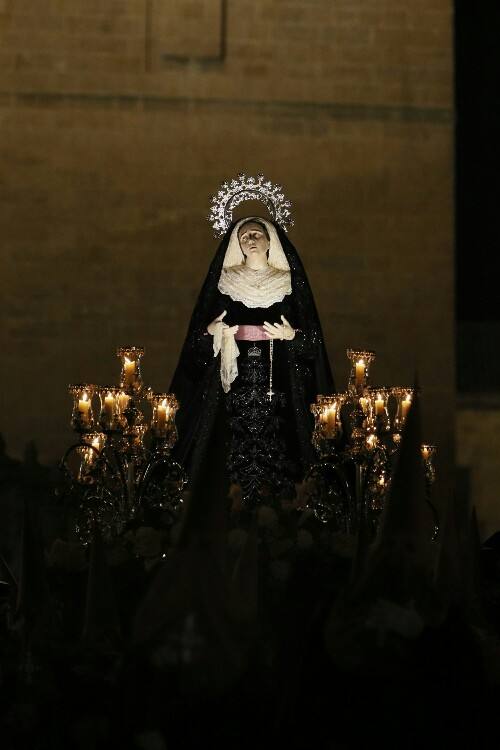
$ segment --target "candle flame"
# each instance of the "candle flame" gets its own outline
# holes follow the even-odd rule
[[[162,400],[161,405],[162,407],[166,408],[167,406],[167,400],[166,398]]]
[[[365,361],[364,363],[364,358],[363,360],[362,358],[357,361],[357,365],[363,365],[364,367]]]
[[[111,392],[109,391],[108,390],[107,398],[113,398],[113,396]]]
[[[87,392],[84,392],[82,398],[82,399],[84,402],[88,401],[88,396]]]
[[[125,365],[129,365],[134,363],[134,360],[129,359],[126,355],[124,358]]]

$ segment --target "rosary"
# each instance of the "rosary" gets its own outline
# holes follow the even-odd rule
[[[269,386],[269,390],[266,395],[269,397],[270,402],[274,393],[272,389],[273,381],[273,348],[274,342],[272,338],[269,341],[269,357],[270,365]]]

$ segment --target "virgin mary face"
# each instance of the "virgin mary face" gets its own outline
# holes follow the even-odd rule
[[[262,226],[256,222],[251,221],[242,225],[239,229],[238,234],[238,238],[241,249],[245,257],[260,258],[266,258],[270,246],[270,242]]]

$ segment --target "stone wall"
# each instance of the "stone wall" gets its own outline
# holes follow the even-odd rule
[[[424,393],[425,438],[439,444],[443,467],[451,464],[454,431],[452,19],[451,2],[395,0],[220,0],[107,0],[0,0],[0,166],[2,426],[10,451],[18,454],[28,438],[36,438],[45,461],[57,459],[70,437],[68,381],[114,382],[118,373],[114,350],[121,343],[145,344],[144,376],[155,389],[168,387],[196,295],[215,246],[206,220],[210,197],[221,181],[241,171],[263,173],[283,185],[294,204],[296,225],[290,233],[310,274],[338,384],[343,388],[347,378],[346,346],[369,347],[379,352],[373,375],[378,383],[411,384],[417,368]]]

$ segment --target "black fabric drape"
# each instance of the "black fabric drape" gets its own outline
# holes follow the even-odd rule
[[[175,451],[178,460],[183,463],[189,473],[193,492],[199,480],[205,475],[209,441],[212,445],[211,455],[213,461],[213,443],[223,443],[220,431],[214,432],[216,417],[223,404],[224,395],[220,381],[220,359],[213,356],[212,337],[206,333],[206,326],[225,309],[223,297],[217,288],[228,244],[235,224],[233,223],[221,242],[211,265],[194,309],[180,357],[170,388],[176,395],[180,403],[177,419],[179,438]],[[308,280],[298,253],[284,231],[274,224],[290,267],[293,293],[285,298],[292,325],[299,330],[294,340],[284,343],[290,378],[290,419],[296,432],[302,470],[306,469],[312,458],[311,438],[312,422],[309,406],[318,393],[329,394],[335,389],[325,348],[321,326]]]

